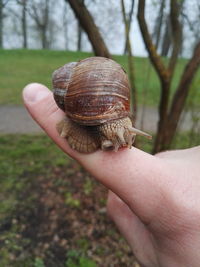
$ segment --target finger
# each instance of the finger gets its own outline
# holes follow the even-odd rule
[[[82,154],[70,149],[65,139],[61,138],[57,132],[56,128],[56,124],[63,118],[64,114],[56,105],[51,92],[45,86],[38,84],[30,84],[23,90],[23,96],[25,105],[33,118],[46,132],[61,149],[77,160],[102,183],[113,191],[131,207],[138,216],[148,223],[155,214],[158,205],[159,207],[162,196],[160,189],[160,181],[164,180],[164,168],[162,160],[135,148],[131,149],[123,149],[116,153],[114,152],[105,152],[99,151],[89,154]]]
[[[107,206],[108,213],[113,221],[114,221],[119,230],[125,238],[129,244],[133,251],[135,256],[139,262],[145,266],[157,266],[156,261],[156,257],[153,245],[152,244],[149,232],[141,221],[130,209],[117,195],[110,191],[109,192]]]
[[[52,93],[48,88],[41,84],[34,83],[26,86],[23,91],[23,97],[24,103],[27,109],[32,117],[49,136],[49,137],[53,139],[56,144],[65,152],[73,156],[74,152],[68,145],[64,138],[60,138],[55,126],[62,118],[64,114],[57,106],[54,101]]]

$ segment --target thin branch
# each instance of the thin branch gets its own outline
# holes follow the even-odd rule
[[[140,29],[142,33],[146,48],[149,54],[150,59],[155,69],[158,74],[161,81],[162,82],[169,79],[169,74],[161,58],[157,53],[156,49],[151,39],[146,22],[144,13],[145,11],[145,0],[140,0],[138,6],[138,13],[137,15],[139,23]]]
[[[82,27],[88,36],[89,39],[93,48],[95,55],[99,56],[103,56],[108,58],[112,58],[107,47],[104,41],[98,28],[95,23],[93,18],[86,6],[78,0],[64,0],[69,3],[75,15],[79,21]]]
[[[125,13],[125,18],[127,22],[126,26],[127,28],[128,35],[126,35],[126,38],[124,50],[124,54],[126,54],[128,45],[128,39],[130,31],[132,18],[134,9],[134,5],[135,1],[133,0],[132,0],[131,5],[130,11],[128,15],[128,18],[126,18],[125,6],[124,8],[124,12],[122,9],[122,13],[125,12],[124,15]],[[123,10],[122,4],[121,2],[121,6]]]
[[[31,7],[31,9],[33,12],[30,11],[30,9],[28,9],[28,12],[31,17],[36,23],[39,27],[42,27],[42,22],[41,22],[38,14],[37,9],[33,4]]]
[[[160,6],[158,13],[157,20],[156,18],[154,29],[153,37],[155,37],[155,43],[156,49],[158,49],[160,41],[161,29],[163,22],[164,11],[165,5],[165,0],[162,0]]]
[[[130,27],[133,14],[135,1],[133,0],[131,2],[131,6],[128,18],[129,24],[129,29]]]
[[[190,86],[195,75],[200,65],[200,41],[196,46],[192,57],[186,65],[181,78],[178,88],[175,93],[172,103],[170,111],[168,117],[168,128],[170,128],[170,131],[165,135],[167,136],[166,140],[166,144],[170,144],[171,141],[175,133],[176,128],[181,114],[183,110],[185,102],[189,92]]]
[[[126,12],[124,2],[124,0],[121,0],[121,6],[124,23],[125,27],[125,31],[127,43],[128,61],[129,72],[129,76],[131,85],[131,110],[133,106],[133,110],[134,118],[136,121],[137,107],[137,98],[135,82],[134,73],[134,67],[133,60],[132,49],[129,35],[130,31],[131,21],[130,16],[129,19],[126,16]],[[133,7],[132,5],[132,11],[133,9],[134,5]],[[131,2],[134,3],[134,2],[135,1]],[[130,21],[128,20],[130,19]]]
[[[179,5],[178,4],[177,0],[170,0],[170,17],[172,36],[173,46],[173,50],[171,55],[169,63],[168,68],[171,78],[172,78],[173,75],[180,50],[182,38],[182,28],[178,18],[180,13],[180,10],[181,6]]]
[[[194,50],[192,58],[189,61],[186,65],[179,83],[178,89],[176,91],[175,95],[174,95],[169,117],[171,117],[173,113],[176,116],[178,116],[181,107],[183,107],[183,103],[185,100],[189,90],[191,82],[194,77],[195,74],[199,67],[200,63],[200,41],[199,41]]]
[[[14,15],[16,18],[21,19],[21,14],[19,12],[15,11],[11,8],[8,7],[7,10],[9,13],[10,14]]]
[[[45,6],[42,8],[44,8],[43,13],[40,17],[38,10],[40,10],[33,4],[32,4],[30,9],[27,9],[27,10],[29,14],[36,23],[37,24],[39,28],[45,28],[47,26],[48,22],[49,8],[49,4],[48,0],[45,1]],[[32,13],[31,11],[32,9]]]
[[[187,14],[184,13],[184,11],[181,11],[181,14],[182,16],[186,21],[190,29],[194,34],[195,39],[199,39],[199,36],[198,31],[197,33],[194,27],[194,23],[190,21],[187,15]],[[199,12],[200,14],[200,10],[199,8]]]

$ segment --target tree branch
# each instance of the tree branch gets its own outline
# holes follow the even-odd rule
[[[162,61],[160,56],[158,55],[155,47],[151,39],[146,22],[144,14],[145,8],[145,0],[140,0],[138,6],[138,13],[137,15],[139,23],[140,29],[142,33],[146,48],[149,54],[150,59],[161,81],[162,82],[169,79],[169,74],[167,70],[167,69]]]
[[[82,1],[82,3],[78,0],[64,0],[69,3],[74,12],[82,27],[85,31],[91,43],[96,56],[103,56],[109,58],[111,58],[111,56],[98,29],[90,13],[86,7]]]
[[[135,1],[133,0],[132,0],[131,5],[130,11],[128,15],[128,18],[126,17],[125,6],[124,7],[122,5],[123,5],[125,4],[121,2],[121,4],[123,17],[124,21],[126,18],[126,24],[128,35],[126,33],[126,37],[124,50],[124,54],[126,54],[128,45],[128,40],[130,31],[132,18],[134,9],[134,5]],[[124,9],[124,10],[123,12],[123,7]]]
[[[29,14],[36,23],[41,29],[42,26],[42,21],[41,23],[40,18],[38,14],[37,9],[33,4],[31,7],[31,8],[33,12],[31,12],[28,8],[28,12]]]
[[[200,41],[199,41],[194,50],[193,56],[192,57],[187,64],[184,70],[177,90],[174,96],[168,118],[168,123],[172,128],[175,132],[181,113],[184,107],[185,102],[193,79],[200,65]],[[173,137],[173,133],[166,138],[171,141]]]
[[[170,18],[172,34],[173,48],[169,63],[168,68],[171,78],[172,78],[173,75],[180,50],[182,38],[182,28],[178,18],[180,13],[181,6],[179,5],[178,4],[177,0],[170,0]]]
[[[132,49],[129,35],[130,31],[131,21],[131,17],[127,18],[126,16],[126,12],[124,2],[124,0],[121,0],[121,6],[122,14],[124,22],[125,30],[126,42],[126,46],[128,54],[128,61],[129,73],[129,77],[131,88],[131,110],[132,110],[134,115],[134,119],[136,120],[137,108],[137,96],[135,83],[134,70],[133,57],[132,53]],[[133,11],[134,6],[131,7],[131,8],[131,14]],[[134,4],[134,1],[131,3]]]
[[[183,17],[186,21],[186,22],[188,25],[190,29],[193,33],[196,40],[197,39],[198,41],[199,35],[194,26],[194,23],[190,21],[190,20],[187,15],[187,14],[184,13],[184,11],[181,11],[182,18]],[[200,7],[199,9],[199,15],[200,13]]]
[[[155,46],[157,50],[158,48],[160,43],[161,35],[161,29],[163,22],[164,11],[165,5],[165,0],[162,0],[160,4],[160,6],[157,17],[155,23],[153,37],[155,36]]]

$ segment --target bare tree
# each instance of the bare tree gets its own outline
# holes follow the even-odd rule
[[[125,32],[126,36],[125,41],[124,54],[127,54],[128,52],[128,44],[130,41],[130,31],[131,25],[133,14],[135,1],[133,0],[131,0],[131,7],[129,12],[127,15],[126,13],[124,1],[121,0],[121,4],[123,17],[125,25]]]
[[[48,33],[49,19],[49,15],[50,1],[48,0],[43,0],[38,3],[37,3],[33,1],[31,3],[28,10],[29,12],[29,14],[36,24],[37,27],[40,34],[41,41],[42,45],[42,48],[45,49],[49,48]]]
[[[189,16],[188,13],[188,9],[187,5],[183,5],[183,8],[181,10],[181,15],[183,23],[183,24],[187,25],[187,26],[192,34],[193,38],[195,39],[195,43],[197,43],[200,39],[200,2],[197,0],[196,1],[195,10],[194,8],[192,16]]]
[[[68,23],[69,25],[68,20],[68,7],[66,2],[65,1],[63,12],[63,23],[64,33],[65,45],[65,49],[68,50],[68,45],[69,41],[68,38]]]
[[[129,77],[129,78],[131,85],[131,105],[133,110],[134,118],[136,121],[137,107],[137,96],[135,83],[134,70],[134,66],[132,50],[130,38],[130,32],[131,22],[134,6],[134,1],[132,1],[130,12],[128,16],[127,16],[125,7],[124,0],[121,0],[121,5],[122,13],[125,29],[125,50],[127,50],[128,56]]]
[[[4,5],[3,4],[3,0],[0,0],[0,48],[4,47],[3,46],[3,9]]]
[[[82,34],[83,32],[81,24],[78,20],[77,22],[77,51],[81,51],[82,45],[81,46],[82,40]],[[85,4],[85,1],[83,0],[80,1],[82,2],[80,3]]]
[[[175,28],[177,24],[176,22],[172,21],[173,17],[171,13],[173,9],[170,9],[170,14],[168,11],[168,7],[166,11],[167,4],[167,0],[162,0],[158,3],[159,7],[157,16],[155,22],[154,30],[153,34],[153,38],[152,38],[155,44],[156,49],[159,50],[159,46],[161,49],[161,54],[162,56],[166,56],[169,54],[170,48],[175,48],[175,44],[173,44],[173,42],[177,43],[172,32]],[[180,17],[183,7],[185,0],[183,0],[178,2],[177,7],[177,16]],[[182,23],[179,23],[178,27],[180,27],[178,34],[182,34]],[[179,47],[179,52],[181,51],[182,45],[182,41],[176,45]]]
[[[155,45],[157,49],[158,47],[160,42],[161,36],[161,30],[163,22],[164,13],[165,3],[166,5],[166,0],[161,0],[160,5],[160,6],[157,17],[155,21],[154,31],[153,35],[153,39],[155,36]]]
[[[165,24],[164,32],[161,42],[162,42],[161,47],[161,55],[167,57],[169,53],[171,44],[171,34],[170,30],[171,32],[170,25],[170,18],[168,15],[165,19],[165,21],[164,26]]]
[[[13,7],[8,7],[7,10],[10,16],[12,15],[14,19],[15,19],[20,22],[21,28],[19,31],[19,35],[21,36],[22,35],[23,42],[22,45],[23,48],[27,48],[27,10],[28,0],[16,0],[17,5],[18,3],[18,7],[17,9],[11,8]],[[21,9],[19,13],[19,7],[20,5],[20,9]]]
[[[141,31],[146,48],[149,54],[150,59],[155,69],[160,80],[161,88],[161,94],[159,108],[159,120],[156,139],[153,151],[155,153],[163,150],[169,147],[175,134],[179,119],[185,103],[190,87],[193,78],[200,64],[200,40],[197,44],[192,57],[188,62],[188,64],[186,65],[181,77],[176,91],[173,97],[172,102],[170,107],[169,97],[171,86],[172,79],[177,61],[178,56],[180,49],[180,44],[182,40],[182,29],[178,17],[180,10],[177,0],[170,0],[170,17],[172,32],[173,44],[172,53],[167,67],[163,62],[161,58],[158,54],[150,36],[146,22],[144,14],[145,10],[145,0],[140,0],[138,7],[138,19]]]
[[[22,24],[23,40],[23,48],[27,48],[27,21],[26,14],[27,14],[26,12],[27,0],[22,0]]]
[[[4,15],[3,11],[5,7],[9,1],[10,0],[0,0],[0,48],[3,48],[3,23]]]
[[[23,48],[27,48],[27,10],[28,0],[17,0],[17,2],[22,8],[22,12],[21,16],[18,14],[14,14],[17,16],[21,19],[22,34],[23,38]]]
[[[87,34],[90,41],[92,45],[95,55],[100,56],[111,58],[111,56],[101,35],[99,30],[94,21],[92,16],[83,2],[78,0],[64,0],[69,3],[82,27]]]
[[[78,34],[77,39],[77,51],[81,51],[82,47],[81,42],[82,44],[82,28],[80,22],[78,22],[77,25],[78,30],[77,33],[78,33],[77,36]]]

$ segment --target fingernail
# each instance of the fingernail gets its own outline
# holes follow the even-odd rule
[[[33,103],[37,102],[41,100],[46,97],[50,93],[48,89],[44,86],[40,84],[30,84],[26,86],[23,91],[23,97],[26,102]]]

